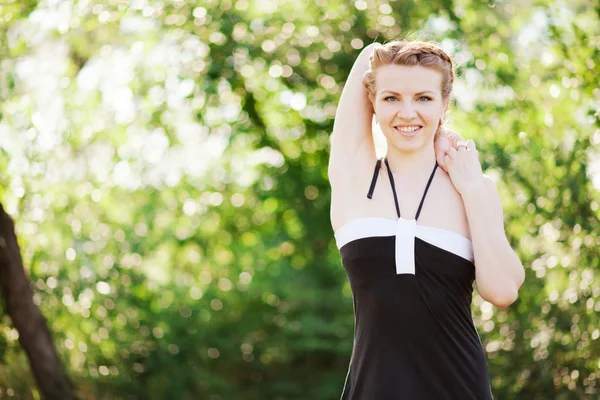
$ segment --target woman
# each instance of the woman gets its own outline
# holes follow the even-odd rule
[[[355,317],[354,347],[342,400],[492,399],[485,355],[471,316],[472,285],[475,280],[480,296],[501,309],[514,302],[524,278],[523,266],[506,239],[499,196],[493,181],[483,175],[474,141],[458,142],[444,138],[443,121],[448,107],[454,76],[452,60],[442,49],[432,43],[396,41],[384,45],[372,45],[363,50],[352,69],[339,103],[331,143],[329,174],[332,190],[331,219],[337,243],[353,294]],[[371,129],[373,114],[387,141],[387,156],[382,160],[376,159]]]

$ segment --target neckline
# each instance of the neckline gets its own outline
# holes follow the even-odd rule
[[[399,219],[394,219],[382,217],[360,217],[349,221],[336,230],[334,232],[334,236],[344,229],[353,224],[361,221],[372,220],[378,220],[382,221],[386,223],[392,223],[397,224]],[[463,235],[456,232],[441,228],[434,227],[425,225],[420,225],[417,223],[416,225],[417,229],[433,230],[452,235],[458,237],[467,241],[472,245],[472,241]],[[415,219],[408,221],[417,221]]]

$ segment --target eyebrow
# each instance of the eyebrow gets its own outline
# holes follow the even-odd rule
[[[436,95],[436,93],[432,91],[428,90],[427,91],[423,91],[415,93],[415,96],[423,95],[425,94],[429,94]],[[399,93],[391,90],[385,90],[381,92],[381,94],[388,93],[389,93],[393,94],[397,96],[401,96]]]

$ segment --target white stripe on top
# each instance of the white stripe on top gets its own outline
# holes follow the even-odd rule
[[[339,250],[349,242],[363,238],[396,236],[396,249],[395,254],[397,274],[415,274],[414,253],[414,242],[415,236],[435,246],[459,256],[471,262],[474,261],[472,242],[460,234],[442,229],[418,225],[415,220],[409,220],[401,218],[395,220],[384,218],[368,217],[353,220],[338,229],[335,233],[336,244]]]

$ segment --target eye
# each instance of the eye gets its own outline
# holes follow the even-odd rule
[[[427,102],[432,100],[432,98],[428,96],[422,96],[417,100],[423,102]]]
[[[393,96],[389,96],[384,98],[384,101],[390,102],[394,102],[398,99],[397,98]]]

